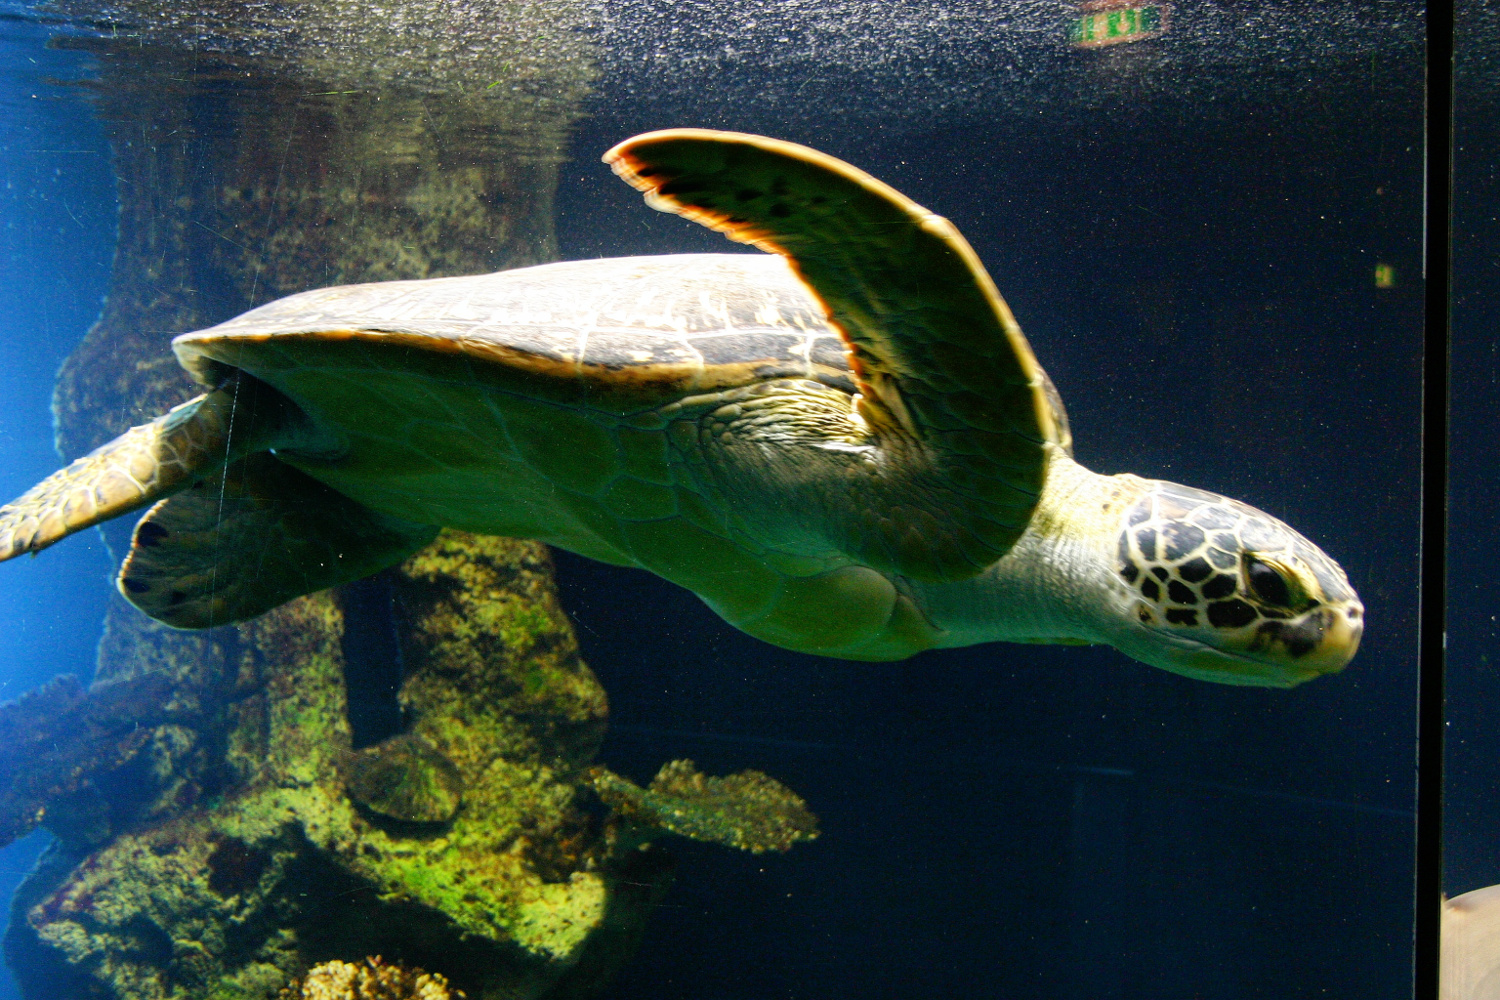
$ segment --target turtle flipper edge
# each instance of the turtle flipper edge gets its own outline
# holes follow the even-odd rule
[[[438,528],[380,514],[344,496],[262,451],[227,466],[222,472],[157,503],[136,526],[131,550],[119,571],[119,590],[138,609],[171,627],[194,629],[224,625],[254,617],[301,595],[364,577],[401,560],[436,537]]]
[[[975,575],[1007,552],[1026,528],[1042,488],[1050,443],[1066,450],[1069,434],[1054,395],[1023,334],[974,252],[952,224],[848,164],[805,147],[757,136],[695,129],[676,129],[637,136],[612,148],[604,157],[618,175],[645,193],[648,203],[785,257],[819,300],[846,341],[860,395],[857,411],[875,441],[886,435],[918,442],[945,495],[916,497],[912,510],[871,511],[871,517],[893,525],[916,520],[939,525],[940,531],[872,532],[855,555],[874,566],[918,579],[955,580]]]
[[[0,563],[25,553],[40,551],[64,538],[167,497],[242,456],[274,447],[294,447],[311,454],[334,452],[333,444],[316,431],[298,407],[276,390],[241,372],[228,374],[213,390],[179,405],[153,421],[132,428],[51,475],[10,503],[0,506]]]
[[[67,536],[143,507],[186,486],[227,459],[238,402],[235,382],[181,404],[159,418],[131,429],[54,473],[10,503],[0,507],[0,561],[48,547]]]

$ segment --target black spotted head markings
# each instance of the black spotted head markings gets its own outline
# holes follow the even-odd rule
[[[1212,493],[1167,483],[1158,483],[1125,514],[1118,542],[1118,573],[1140,596],[1133,613],[1147,627],[1197,630],[1198,634],[1235,633],[1235,644],[1254,654],[1276,648],[1294,660],[1316,648],[1330,622],[1322,604],[1354,601],[1354,594],[1342,571],[1311,543],[1274,518],[1244,504]]]

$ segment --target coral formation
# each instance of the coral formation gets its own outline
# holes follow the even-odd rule
[[[281,991],[278,1000],[466,1000],[462,991],[452,990],[444,976],[385,962],[376,956],[358,964],[335,960],[319,965],[308,972],[307,976]]]

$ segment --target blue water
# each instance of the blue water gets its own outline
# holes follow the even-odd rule
[[[711,774],[755,766],[795,787],[821,817],[822,838],[769,859],[677,842],[678,880],[609,996],[624,1000],[957,996],[1182,999],[1409,996],[1421,319],[1421,37],[1416,5],[1386,4],[1376,31],[1353,6],[1180,4],[1171,58],[1116,52],[1080,71],[1050,4],[967,4],[938,19],[926,5],[696,4],[603,6],[604,73],[564,169],[557,207],[563,258],[725,249],[722,238],[649,211],[596,160],[613,142],[644,129],[686,124],[765,131],[848,159],[953,220],[978,250],[1068,404],[1080,461],[1099,472],[1131,471],[1220,491],[1279,515],[1340,559],[1369,609],[1365,644],[1348,672],[1287,693],[1215,687],[1151,670],[1107,649],[997,646],[929,653],[895,665],[848,664],[782,652],[731,630],[691,596],[647,575],[558,555],[558,581],[587,659],[610,694],[613,725],[603,756],[611,768],[643,780],[665,759],[690,756]],[[44,47],[50,28],[23,17],[0,22],[0,494],[13,496],[53,469],[48,406],[55,368],[92,323],[108,279],[115,211],[108,149],[79,89],[49,83],[87,74],[81,58]],[[0,700],[63,672],[89,674],[111,568],[92,532],[0,571]],[[8,892],[44,839],[39,834],[0,853],[0,892]],[[1395,267],[1396,288],[1375,288],[1375,264]]]
[[[81,78],[86,68],[78,55],[46,49],[47,30],[24,19],[0,19],[0,373],[0,492],[10,498],[59,464],[50,440],[52,380],[58,366],[96,316],[108,281],[117,207],[104,134],[83,108],[77,90],[58,83]],[[18,559],[0,588],[0,700],[7,700],[61,672],[91,676],[111,569],[102,545],[91,532],[51,560]],[[0,893],[6,900],[48,838],[41,831],[0,851]],[[0,998],[18,997],[7,969],[0,980]]]

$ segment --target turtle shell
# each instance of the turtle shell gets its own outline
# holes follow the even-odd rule
[[[383,369],[438,366],[444,379],[465,378],[556,401],[624,412],[660,406],[683,396],[781,378],[804,378],[855,391],[844,345],[819,303],[782,257],[762,254],[691,254],[570,261],[477,276],[336,286],[299,293],[262,306],[225,323],[176,338],[174,348],[181,363],[203,384],[215,385],[231,366],[278,383],[273,372],[324,365],[344,370],[366,363]]]

